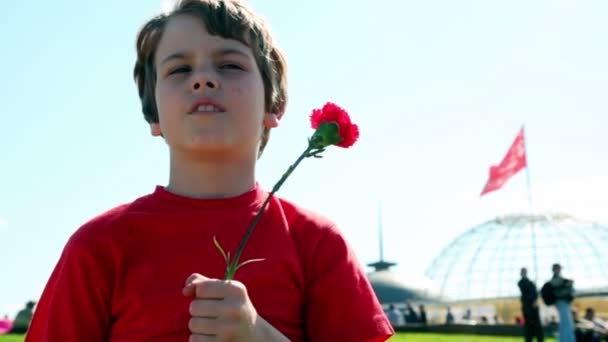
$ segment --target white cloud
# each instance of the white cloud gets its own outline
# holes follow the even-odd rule
[[[0,218],[0,226],[8,224],[8,221],[5,219],[1,217]]]

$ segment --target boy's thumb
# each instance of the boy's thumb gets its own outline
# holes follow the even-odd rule
[[[209,278],[203,276],[203,275],[196,273],[192,273],[187,279],[185,283],[185,287],[183,288],[182,292],[184,296],[195,296],[196,292],[196,284],[197,284]]]

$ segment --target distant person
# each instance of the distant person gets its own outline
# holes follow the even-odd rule
[[[28,331],[33,315],[33,310],[36,303],[33,301],[28,301],[25,306],[25,308],[19,311],[14,319],[12,328],[10,333],[20,334],[24,334]]]
[[[552,279],[545,283],[541,291],[543,299],[547,305],[555,305],[559,314],[559,342],[575,342],[575,336],[570,304],[574,298],[573,280],[562,277],[561,272],[561,265],[556,263],[552,267],[553,275]]]
[[[394,304],[390,304],[387,313],[387,317],[389,321],[393,327],[398,326],[402,326],[404,323],[403,317],[400,311],[396,309],[396,308]]]
[[[452,312],[451,313],[451,309],[448,305],[446,315],[445,322],[447,325],[454,324],[454,316]]]
[[[427,323],[427,318],[425,308],[423,304],[420,304],[419,307],[419,323],[426,325]]]
[[[521,295],[522,310],[524,318],[524,333],[526,342],[531,342],[535,336],[537,341],[542,342],[544,338],[537,301],[538,297],[538,294],[536,286],[527,276],[527,268],[521,268],[520,274],[521,278],[518,283]]]
[[[463,320],[471,320],[472,318],[472,314],[471,309],[466,309],[465,313],[462,317]]]
[[[13,323],[8,316],[9,315],[5,315],[3,319],[0,319],[0,335],[2,335],[8,333],[12,328]]]
[[[404,315],[404,319],[406,323],[417,323],[418,321],[418,315],[415,311],[410,301],[407,301],[405,310]]]
[[[606,322],[601,319],[596,317],[594,309],[590,307],[586,309],[584,317],[579,319],[576,323],[576,329],[577,341],[590,342],[600,342],[604,339],[608,340],[608,322]]]
[[[557,320],[556,316],[552,315],[547,323],[547,325],[550,331],[555,335],[557,332],[559,326]]]
[[[594,326],[595,327],[604,334],[608,334],[608,322],[605,321],[595,315],[595,310],[591,307],[590,307],[586,309],[586,310],[584,318],[589,321],[593,322]]]

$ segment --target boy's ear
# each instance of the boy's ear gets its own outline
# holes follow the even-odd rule
[[[156,137],[157,136],[162,136],[161,128],[159,123],[151,123],[150,126],[151,131],[151,135]]]
[[[266,113],[264,117],[263,124],[264,122],[264,127],[269,128],[275,128],[279,126],[279,122],[282,116],[282,113]]]

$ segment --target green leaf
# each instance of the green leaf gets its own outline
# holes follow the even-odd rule
[[[215,245],[219,250],[224,258],[226,265],[229,265],[230,262],[229,257],[229,253],[228,255],[224,252],[223,248],[222,248],[217,240],[215,235],[214,234],[213,239]]]
[[[260,259],[251,259],[243,262],[237,266],[235,271],[242,267],[243,266],[250,263],[263,261],[266,259],[262,258],[258,258]]]
[[[318,157],[321,153],[325,151],[324,147],[323,149],[319,149],[309,152],[305,154],[305,157]]]

